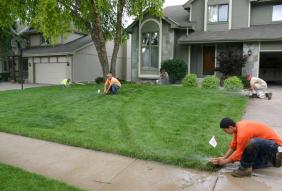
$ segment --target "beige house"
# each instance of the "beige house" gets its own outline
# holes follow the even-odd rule
[[[93,82],[98,77],[102,77],[102,71],[96,50],[93,44],[91,37],[79,32],[68,33],[58,39],[58,43],[55,45],[51,45],[43,38],[42,34],[33,30],[25,31],[25,35],[29,43],[29,48],[23,51],[23,57],[28,60],[28,72],[27,79],[28,83],[55,84],[59,84],[63,79],[68,78],[75,82]],[[117,62],[117,77],[126,80],[131,80],[130,71],[131,49],[129,43],[126,43],[120,47]],[[106,46],[109,61],[110,63],[113,46],[113,42],[108,42]]]

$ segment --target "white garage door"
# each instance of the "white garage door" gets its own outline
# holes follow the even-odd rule
[[[36,64],[35,65],[35,81],[36,83],[49,84],[60,84],[61,81],[66,78],[66,63],[40,63]]]

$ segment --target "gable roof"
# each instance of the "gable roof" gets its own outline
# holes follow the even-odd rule
[[[188,0],[183,6],[185,9],[190,7],[190,5],[196,0]]]
[[[41,56],[60,55],[69,55],[74,54],[75,51],[85,46],[89,45],[93,43],[91,37],[89,36],[85,36],[65,44],[61,44],[53,46],[46,46],[36,47],[24,50],[23,52],[23,56],[25,57],[34,56]]]
[[[232,42],[253,41],[263,41],[282,40],[282,24],[274,24],[270,25],[267,25],[253,26],[249,28],[236,29],[223,31],[209,31],[203,32],[205,31],[194,32],[188,35],[189,36],[184,35],[179,38],[178,43],[181,44],[189,44],[204,43],[225,42]]]
[[[182,5],[177,5],[175,6],[170,6],[166,7],[162,10],[164,11],[164,16],[168,19],[172,20],[173,21],[180,27],[185,27],[189,26],[190,14],[184,9]]]
[[[172,28],[184,28],[186,29],[187,27],[192,28],[193,25],[194,24],[188,21],[190,20],[189,15],[190,15],[188,11],[184,9],[182,5],[177,5],[175,6],[169,6],[164,8],[163,11],[164,14],[163,19],[169,23],[170,25],[171,23]],[[127,27],[127,31],[130,32],[132,32],[133,27],[137,24],[139,20],[137,19]],[[146,14],[147,12],[143,13]]]

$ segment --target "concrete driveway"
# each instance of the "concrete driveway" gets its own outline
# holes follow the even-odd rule
[[[236,167],[231,165],[222,170],[219,174],[217,182],[214,191],[226,191],[224,190],[232,191],[277,191],[281,190],[282,176],[282,168],[270,168],[255,170],[253,176],[245,178],[235,178],[230,176],[230,172]],[[254,120],[262,122],[267,124],[270,126],[282,137],[282,90],[282,86],[273,86],[268,89],[273,93],[272,100],[253,99],[249,101],[245,114],[243,118],[247,120]]]
[[[13,90],[21,89],[21,84],[17,83],[1,82],[0,83],[0,91]],[[49,85],[43,84],[25,84],[23,85],[24,89],[29,88],[38,87],[47,86]]]

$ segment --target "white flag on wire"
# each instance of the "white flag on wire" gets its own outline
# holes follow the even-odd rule
[[[217,146],[217,142],[214,136],[210,139],[209,144],[215,148]]]

